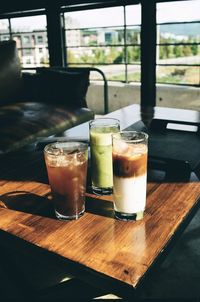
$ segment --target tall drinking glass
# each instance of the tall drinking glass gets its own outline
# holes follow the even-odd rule
[[[95,194],[101,194],[99,195],[107,194],[111,194],[113,187],[113,179],[112,156],[112,139],[111,134],[119,132],[120,128],[120,124],[119,120],[111,118],[99,118],[90,122],[89,126],[90,130],[90,137],[91,159],[91,169],[92,185],[92,189]]]
[[[123,220],[135,219],[136,220],[142,219],[144,212],[146,204],[146,197],[147,175],[147,153],[148,149],[147,144],[148,140],[148,136],[145,132],[129,131],[123,131],[119,133],[112,136],[113,142],[113,186],[114,208],[116,218]]]
[[[49,144],[45,147],[44,152],[45,159],[49,182],[52,192],[56,218],[66,220],[77,219],[84,214],[85,208],[85,197],[86,185],[87,173],[88,151],[88,145],[83,143],[75,142],[56,142],[58,143]]]

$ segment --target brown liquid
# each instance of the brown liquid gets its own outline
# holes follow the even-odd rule
[[[47,165],[48,176],[55,204],[55,210],[60,214],[64,216],[76,216],[83,212],[85,208],[85,192],[86,182],[87,160],[76,165],[72,163],[66,166],[55,166],[57,167]]]
[[[127,155],[117,154],[113,151],[113,172],[115,176],[126,178],[127,177],[140,176],[145,174],[147,170],[147,153],[145,153],[134,155]]]

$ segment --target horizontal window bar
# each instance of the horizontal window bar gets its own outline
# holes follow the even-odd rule
[[[158,63],[158,64],[155,65],[158,66],[187,66],[196,67],[200,67],[200,64],[169,64],[171,63],[167,64]]]
[[[122,24],[121,24],[113,26],[105,26],[93,27],[81,28],[83,27],[77,28],[65,28],[65,31],[82,30],[92,30],[90,31],[97,29],[109,29],[122,27],[123,28],[125,27],[124,23]],[[141,27],[141,24],[136,24],[138,25],[126,25],[126,27],[128,27],[129,30],[129,27]]]
[[[31,16],[44,15],[46,13],[46,9],[38,9],[40,10],[24,11],[14,12],[2,14],[0,14],[0,19],[16,18],[21,17]]]
[[[101,3],[92,3],[88,4],[88,3],[81,5],[74,5],[62,6],[61,8],[61,12],[66,12],[86,10],[93,9],[102,8],[113,7],[122,6],[133,5],[140,4],[141,1],[135,0],[122,0],[120,1],[107,1],[107,4],[105,1]]]
[[[33,50],[42,48],[43,49],[44,48],[48,50],[48,47],[28,47],[18,48],[20,47],[16,48],[20,51],[21,50]]]
[[[92,48],[107,47],[119,47],[132,46],[134,47],[135,46],[139,47],[141,45],[139,44],[126,44],[122,43],[124,44],[103,44],[99,45],[101,44],[91,45],[84,45],[70,46],[66,46],[66,49],[73,48]]]
[[[68,65],[93,65],[91,66],[98,65],[106,66],[109,65],[123,65],[121,66],[130,65],[134,65],[139,66],[142,65],[138,62],[139,63],[131,63],[127,64],[123,63],[99,63],[83,62],[84,63],[76,62],[68,62]]]
[[[15,32],[13,31],[10,33],[15,34],[27,34],[40,33],[44,33],[48,31],[46,30],[34,30],[32,31],[25,31],[27,32],[20,31],[22,32],[17,31]]]
[[[161,23],[157,23],[157,25],[164,25],[179,24],[187,24],[196,23],[200,23],[200,20],[196,20],[198,21],[187,21],[183,22],[185,21],[170,22]]]
[[[169,42],[171,43],[159,43],[155,45],[160,46],[173,46],[173,45],[177,46],[181,46],[184,45],[182,46],[186,45],[184,46],[191,45],[200,45],[200,42],[190,42],[186,43],[188,42],[179,43],[181,42],[177,43],[173,43]]]

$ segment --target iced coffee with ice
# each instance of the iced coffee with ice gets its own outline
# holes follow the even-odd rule
[[[57,218],[66,220],[77,219],[84,213],[85,209],[85,195],[87,175],[88,149],[87,144],[76,142],[58,142],[56,143],[50,144],[45,147],[44,152],[45,159],[49,182],[51,189],[53,197],[55,212]]]
[[[113,135],[113,187],[114,209],[116,218],[123,220],[127,220],[132,219],[138,220],[143,218],[146,202],[147,171],[147,146],[148,136],[146,133],[134,131],[124,131],[117,134]]]

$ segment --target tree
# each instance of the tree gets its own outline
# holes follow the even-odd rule
[[[183,54],[184,56],[188,56],[192,55],[192,53],[191,46],[187,45],[183,45]]]
[[[181,45],[175,45],[173,50],[174,54],[174,55],[176,58],[184,56],[183,55],[183,46]]]

